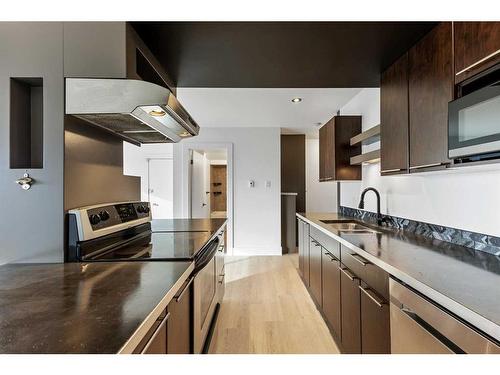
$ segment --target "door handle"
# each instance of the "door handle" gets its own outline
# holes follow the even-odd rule
[[[457,76],[472,69],[477,66],[480,65],[494,57],[498,54],[500,53],[500,49],[483,58],[475,62],[464,69],[456,73],[456,77]]]
[[[411,170],[427,168],[441,166],[446,164],[448,163],[440,162],[439,163],[423,164],[425,165],[410,166],[409,169]]]
[[[153,203],[153,207],[154,206],[156,207],[160,205],[156,203]]]
[[[331,261],[339,261],[337,258],[328,252],[323,253],[327,256],[329,256]]]
[[[354,275],[351,271],[344,267],[339,267],[340,271],[343,273],[352,281],[359,279],[356,275]]]
[[[171,314],[169,311],[163,319],[161,323],[157,328],[153,334],[144,348],[142,349],[141,354],[146,354],[147,351],[153,342],[156,337],[160,333],[162,328],[164,327],[168,320]]]
[[[390,173],[403,171],[407,170],[404,168],[398,168],[394,169],[391,169],[381,170],[381,173]]]
[[[357,254],[353,254],[349,253],[350,256],[359,263],[363,266],[370,264],[371,263],[359,255]]]
[[[180,302],[186,292],[189,288],[189,287],[194,280],[194,277],[192,277],[183,285],[185,285],[180,292],[176,295],[174,297],[176,301],[176,302]]]
[[[385,300],[384,300],[376,295],[370,288],[364,287],[360,285],[359,284],[359,289],[371,300],[379,307],[381,308],[386,304]]]

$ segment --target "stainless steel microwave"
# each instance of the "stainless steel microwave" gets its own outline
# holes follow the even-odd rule
[[[448,104],[448,155],[450,159],[457,159],[467,157],[485,155],[500,152],[500,81],[494,84],[480,89],[453,101]]]

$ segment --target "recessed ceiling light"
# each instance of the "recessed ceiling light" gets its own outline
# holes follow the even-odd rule
[[[293,103],[298,103],[302,101],[302,98],[298,97],[294,98],[291,100]]]

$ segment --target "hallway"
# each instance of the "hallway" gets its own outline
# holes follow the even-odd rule
[[[338,350],[322,318],[301,281],[297,269],[298,256],[294,254],[285,256],[231,257],[226,258],[226,291],[218,319],[218,327],[211,346],[211,353],[223,354],[230,353],[252,353],[256,354],[279,353],[338,353]]]

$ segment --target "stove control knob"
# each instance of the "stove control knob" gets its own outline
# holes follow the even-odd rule
[[[150,212],[150,208],[147,206],[143,206],[144,213],[148,214]]]
[[[144,206],[142,205],[138,205],[136,209],[138,213],[144,213]]]
[[[99,216],[100,215],[94,214],[93,214],[89,216],[89,220],[92,225],[97,225],[101,220]]]
[[[107,221],[110,217],[109,213],[105,210],[104,210],[99,213],[99,217],[101,221]]]

